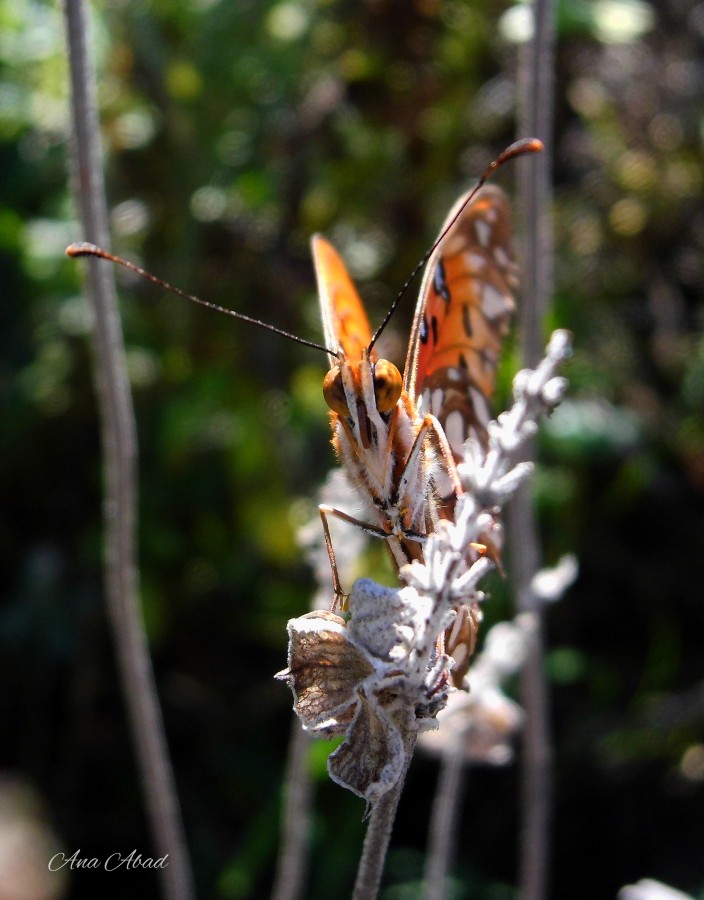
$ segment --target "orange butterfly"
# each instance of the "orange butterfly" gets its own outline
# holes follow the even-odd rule
[[[387,541],[396,568],[423,557],[422,545],[438,514],[452,516],[454,497],[462,490],[455,468],[464,438],[473,433],[484,443],[499,351],[514,308],[515,267],[510,241],[509,207],[503,193],[494,187],[479,189],[501,164],[518,156],[543,150],[539,139],[527,138],[510,145],[486,168],[475,189],[457,200],[432,250],[419,296],[407,356],[404,380],[393,363],[378,359],[373,348],[378,332],[373,337],[363,307],[340,256],[322,236],[313,238],[313,252],[326,340],[326,347],[291,334],[275,326],[184,292],[132,263],[90,243],[71,244],[65,251],[70,257],[99,257],[120,265],[190,301],[328,353],[332,366],[324,381],[324,396],[331,410],[333,444],[346,471],[376,511],[378,525],[369,524],[332,507],[320,506],[336,599],[343,597],[326,516],[333,515]],[[442,473],[431,475],[435,452],[426,439],[431,432],[444,459],[447,476],[440,507],[436,502],[433,479],[442,480]]]
[[[337,351],[324,382],[324,395],[329,407],[335,452],[350,478],[376,511],[377,525],[368,524],[329,506],[320,507],[337,600],[344,596],[339,582],[327,519],[330,514],[386,539],[396,568],[414,559],[422,560],[422,545],[439,513],[433,486],[434,451],[426,437],[431,433],[445,461],[447,515],[451,515],[451,501],[461,489],[454,467],[466,438],[473,433],[484,445],[499,352],[514,309],[515,272],[508,201],[498,187],[484,187],[471,201],[469,192],[460,198],[447,218],[423,279],[414,319],[403,378],[394,364],[375,355],[371,330],[360,299],[339,255],[323,237],[314,237],[312,246],[327,348]]]

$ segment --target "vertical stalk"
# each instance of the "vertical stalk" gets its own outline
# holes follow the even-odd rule
[[[542,153],[519,158],[518,210],[522,221],[523,247],[521,266],[522,305],[520,319],[520,339],[524,365],[533,367],[541,358],[544,344],[543,319],[551,299],[553,287],[553,236],[551,222],[551,177],[553,150],[554,66],[554,0],[535,0],[533,5],[534,27],[533,39],[521,47],[518,72],[518,137],[535,136],[543,140],[544,148]]]
[[[136,559],[137,450],[135,425],[113,275],[110,268],[92,260],[88,264],[88,294],[95,314],[92,341],[95,380],[105,472],[103,510],[105,534],[104,570],[109,617],[114,637],[123,691],[131,725],[155,847],[159,857],[167,856],[165,868],[159,869],[164,896],[172,900],[189,900],[193,895],[192,878],[147,644],[138,596],[138,575]],[[87,49],[87,17],[83,0],[65,0],[64,17],[69,59],[73,150],[71,162],[72,188],[85,238],[105,246],[109,241],[107,204],[103,178],[94,68]]]
[[[405,768],[396,785],[379,800],[371,813],[351,900],[374,900],[378,895],[398,805],[412,757],[417,735],[415,731],[409,731],[405,738],[406,753]]]
[[[521,700],[526,713],[522,760],[521,840],[518,895],[521,900],[542,900],[548,893],[552,783],[551,773],[552,751],[549,727],[549,697],[544,665],[543,615],[531,589],[531,582],[540,565],[541,551],[537,523],[529,486],[525,485],[520,488],[508,509],[508,530],[518,610],[534,615],[534,640],[521,674]],[[550,222],[551,203],[550,178],[552,151],[554,42],[554,3],[550,0],[533,0],[534,32],[532,40],[522,48],[518,76],[519,106],[518,121],[519,135],[534,135],[543,141],[546,150],[537,156],[519,160],[519,206],[524,234],[520,342],[523,365],[533,366],[541,356],[543,317],[552,294],[553,262],[553,237]],[[532,449],[526,459],[534,455]]]
[[[292,716],[292,729],[289,741],[288,760],[284,782],[284,807],[282,816],[280,848],[274,885],[270,900],[298,900],[302,897],[308,868],[309,853],[308,849],[311,827],[311,802],[313,787],[307,767],[308,750],[311,744],[311,737],[303,730],[298,716]]]
[[[464,742],[457,738],[443,753],[440,762],[439,779],[434,798],[429,831],[429,845],[425,871],[423,900],[445,900],[448,895],[448,881],[447,877],[454,848],[460,809],[462,804],[466,774],[469,768],[464,756]]]

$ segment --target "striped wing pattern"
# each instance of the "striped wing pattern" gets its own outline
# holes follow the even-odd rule
[[[413,326],[406,367],[406,384],[411,396],[418,398],[421,411],[435,415],[443,427],[456,458],[461,458],[462,446],[467,437],[474,436],[485,445],[500,352],[515,309],[514,291],[517,285],[517,268],[512,247],[512,233],[509,203],[503,192],[495,186],[487,186],[469,203],[432,256],[423,281]],[[463,195],[451,211],[443,228],[452,220],[465,200]]]

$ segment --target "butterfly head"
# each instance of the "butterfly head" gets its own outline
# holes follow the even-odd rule
[[[380,413],[391,413],[402,394],[403,380],[398,368],[391,361],[369,357],[365,350],[360,361],[350,361],[343,358],[328,371],[323,383],[323,393],[327,404],[332,411],[342,416],[349,417],[351,407],[358,405],[361,399],[368,406],[370,385],[374,401],[373,406]]]
[[[377,416],[385,417],[392,413],[403,392],[403,379],[397,367],[389,361],[371,356],[364,349],[359,360],[348,360],[342,353],[338,362],[328,372],[323,383],[323,394],[328,407],[356,430],[363,446],[368,447],[373,429],[372,422]]]

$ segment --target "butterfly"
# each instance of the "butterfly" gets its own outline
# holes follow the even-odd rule
[[[422,264],[428,262],[415,312],[403,378],[394,364],[377,357],[373,347],[403,291],[397,298],[380,329],[372,336],[364,307],[337,251],[321,235],[313,238],[313,254],[325,334],[325,347],[291,334],[271,324],[191,295],[128,261],[86,241],[69,245],[65,252],[71,257],[99,257],[124,267],[185,299],[329,354],[331,366],[322,389],[330,411],[334,448],[347,474],[374,511],[377,524],[365,522],[331,506],[319,506],[332,571],[336,605],[344,603],[327,517],[332,515],[386,540],[396,568],[423,557],[422,545],[439,516],[453,517],[453,500],[462,490],[456,468],[465,438],[472,435],[486,447],[490,396],[493,391],[499,352],[515,306],[513,295],[516,279],[508,201],[497,187],[482,187],[496,169],[511,158],[543,150],[540,140],[528,137],[509,146],[486,169],[474,189],[459,199]],[[447,641],[471,648],[474,632],[473,611],[461,608]],[[433,472],[437,448],[443,458],[446,476]]]
[[[486,447],[490,407],[500,350],[515,307],[516,266],[511,245],[510,209],[504,194],[492,185],[463,194],[450,212],[428,258],[411,331],[403,378],[394,363],[378,358],[373,346],[379,333],[372,335],[364,307],[339,254],[325,238],[315,235],[312,245],[325,337],[325,347],[290,334],[277,327],[190,295],[127,261],[89,243],[71,244],[66,251],[70,257],[92,256],[110,260],[195,303],[248,322],[327,353],[331,367],[324,380],[323,393],[329,407],[335,452],[349,477],[372,510],[376,523],[366,522],[332,506],[319,506],[333,579],[333,608],[345,605],[346,596],[340,583],[327,516],[332,516],[362,528],[365,532],[385,539],[396,569],[414,560],[423,561],[423,543],[440,516],[452,518],[455,498],[462,490],[456,469],[466,437],[472,436]],[[463,605],[438,648],[456,659],[451,675],[456,686],[461,687],[475,640],[479,611]],[[501,162],[523,153],[541,150],[540,142],[530,139],[513,144],[485,171],[480,186]],[[435,466],[438,449],[443,459],[443,468]]]
[[[499,354],[515,308],[516,267],[511,242],[510,206],[501,189],[487,185],[473,196],[471,192],[460,197],[447,217],[425,271],[413,321],[403,377],[392,362],[376,357],[373,337],[362,302],[339,254],[325,238],[315,235],[312,246],[326,346],[335,352],[330,355],[331,368],[324,380],[323,393],[330,410],[333,448],[348,476],[373,511],[374,525],[329,506],[320,506],[336,600],[344,598],[337,571],[327,518],[333,515],[386,540],[396,569],[415,559],[422,560],[422,544],[440,515],[452,516],[452,500],[461,489],[454,464],[461,458],[463,441],[472,436],[485,446]],[[436,448],[442,457],[444,474],[435,472]],[[441,497],[436,499],[435,480],[442,481]]]

